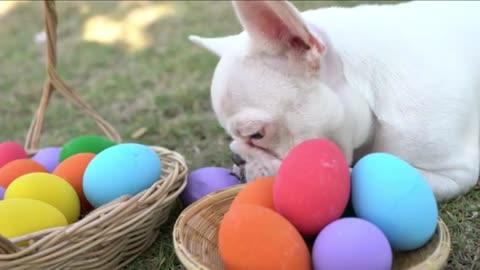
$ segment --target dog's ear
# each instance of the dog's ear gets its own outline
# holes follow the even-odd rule
[[[236,41],[239,37],[236,35],[222,37],[210,38],[201,37],[194,35],[190,35],[189,40],[195,44],[215,54],[220,57],[221,57],[224,52],[228,49],[235,45]]]
[[[253,45],[272,54],[285,53],[291,56],[301,57],[313,63],[326,52],[325,44],[310,32],[302,18],[300,13],[292,4],[287,1],[282,0],[272,1],[236,1],[232,1],[235,12],[240,22],[253,41]]]

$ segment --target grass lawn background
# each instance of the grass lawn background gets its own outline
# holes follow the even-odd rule
[[[59,21],[58,32],[58,71],[62,78],[120,132],[124,140],[162,146],[179,152],[186,157],[190,170],[206,166],[217,166],[230,167],[229,140],[217,123],[210,107],[209,86],[212,74],[217,58],[190,43],[187,38],[190,33],[205,36],[220,36],[239,32],[241,28],[235,17],[229,1],[57,1]],[[0,115],[0,141],[15,140],[23,143],[34,111],[38,104],[45,75],[45,43],[34,42],[43,29],[43,10],[41,1],[8,2],[0,1]],[[480,269],[480,188],[476,187],[469,195],[439,206],[441,216],[449,227],[452,238],[452,252],[447,269]],[[47,112],[41,146],[59,146],[75,136],[90,134],[102,134],[93,122],[81,114],[57,92],[53,97]],[[159,238],[152,247],[130,265],[127,269],[176,269],[181,268],[172,248],[171,227],[181,208],[177,208],[163,228]],[[352,6],[362,2],[357,1],[293,1],[300,10],[322,6]],[[147,128],[146,135],[137,139],[132,139],[131,134],[141,128]]]

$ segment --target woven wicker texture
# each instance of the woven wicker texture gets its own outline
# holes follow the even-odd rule
[[[213,193],[208,195],[185,209],[178,218],[174,227],[173,235],[175,251],[180,261],[187,270],[216,270],[223,269],[223,265],[217,247],[217,237],[218,229],[224,215],[228,210],[232,201],[244,185],[237,185],[237,186]],[[394,270],[433,270],[442,269],[447,261],[450,250],[450,239],[448,228],[440,218],[435,235],[427,244],[418,250],[407,252],[394,254]]]
[[[11,239],[7,239],[0,236],[0,270],[69,269],[81,270],[86,269],[119,269],[128,264],[153,243],[157,237],[161,225],[168,219],[170,211],[178,196],[185,187],[187,178],[187,167],[183,155],[158,146],[150,146],[158,155],[162,162],[161,178],[148,189],[134,196],[125,196],[100,207],[89,213],[78,221],[68,226],[45,230]],[[30,154],[34,154],[38,150],[44,117],[52,91],[57,90],[70,102],[77,106],[80,110],[93,119],[109,139],[118,142],[122,141],[116,130],[87,104],[80,97],[76,92],[60,79],[55,70],[56,58],[56,38],[57,16],[55,6],[55,1],[44,0],[45,22],[47,38],[47,78],[44,85],[42,97],[37,111],[34,116],[26,138],[25,147]],[[29,246],[21,249],[14,244],[28,240]]]

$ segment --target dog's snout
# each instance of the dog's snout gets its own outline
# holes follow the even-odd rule
[[[232,153],[232,160],[234,164],[240,167],[244,165],[245,165],[246,161],[238,154],[236,153]]]
[[[241,182],[245,183],[245,167],[246,161],[238,154],[234,152],[232,152],[232,160],[234,164],[233,167],[233,172]]]

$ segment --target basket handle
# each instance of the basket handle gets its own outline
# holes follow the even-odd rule
[[[105,120],[101,116],[97,114],[93,108],[83,101],[81,97],[59,77],[56,71],[56,67],[57,57],[56,53],[57,29],[57,17],[55,0],[44,0],[44,16],[46,32],[46,49],[47,59],[46,63],[47,77],[44,83],[42,95],[37,111],[35,113],[26,137],[25,148],[27,152],[31,153],[38,150],[41,136],[45,113],[47,107],[53,90],[58,90],[68,101],[74,104],[85,114],[95,121],[109,139],[118,143],[122,140],[118,132]]]

